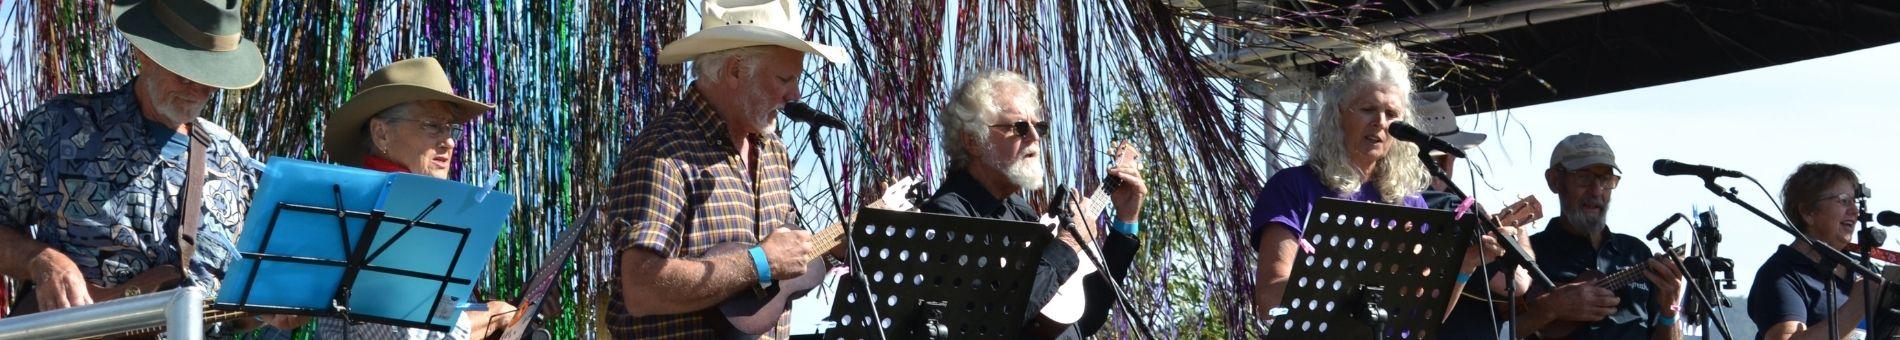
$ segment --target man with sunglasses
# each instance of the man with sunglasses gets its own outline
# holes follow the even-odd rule
[[[1519,336],[1535,331],[1544,336],[1583,339],[1680,339],[1682,334],[1677,318],[1684,284],[1679,270],[1670,261],[1653,259],[1651,249],[1637,237],[1611,232],[1604,221],[1612,192],[1620,180],[1613,152],[1601,136],[1585,133],[1566,137],[1557,145],[1545,174],[1547,186],[1560,197],[1560,215],[1551,219],[1549,228],[1530,237],[1537,264],[1556,282],[1569,282],[1547,292],[1535,293],[1519,316]],[[1579,280],[1586,272],[1611,273],[1637,266],[1648,267],[1643,274],[1645,281],[1614,289],[1596,288],[1591,280]]]
[[[940,144],[951,163],[941,188],[922,208],[924,212],[1007,220],[1035,222],[1040,219],[1021,193],[1042,190],[1044,172],[1040,141],[1047,134],[1049,125],[1043,118],[1038,89],[1020,74],[1004,71],[985,71],[960,81],[952,92],[949,105],[938,116],[943,138]],[[1139,245],[1137,220],[1147,189],[1137,170],[1115,166],[1106,172],[1123,183],[1111,196],[1116,210],[1106,242],[1098,246],[1109,268],[1090,274],[1084,282],[1082,306],[1066,306],[1084,311],[1078,322],[1071,325],[1035,320],[1037,313],[1050,303],[1057,290],[1078,268],[1083,259],[1069,246],[1048,246],[1038,264],[1037,274],[1031,288],[1024,338],[1083,338],[1094,334],[1103,325],[1116,298],[1106,281],[1124,279]],[[1100,229],[1087,221],[1077,224],[1091,234]]]

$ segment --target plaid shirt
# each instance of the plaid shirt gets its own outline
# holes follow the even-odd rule
[[[711,109],[697,90],[689,90],[678,104],[644,129],[634,142],[627,158],[619,163],[609,191],[611,201],[609,214],[616,251],[646,250],[669,258],[701,258],[715,245],[731,242],[757,243],[774,228],[792,225],[796,216],[792,201],[790,171],[784,145],[772,134],[750,136],[758,154],[757,181],[752,180],[755,173],[744,168],[744,156],[731,142],[724,122]],[[682,314],[635,317],[627,313],[617,281],[610,285],[608,326],[616,339],[674,338],[713,338],[724,323],[715,308]],[[789,312],[782,315],[772,338],[785,339],[789,332]],[[637,294],[666,294],[670,292],[630,292]]]

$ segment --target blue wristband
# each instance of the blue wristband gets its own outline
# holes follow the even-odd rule
[[[1456,279],[1457,279],[1456,283],[1461,283],[1469,281],[1471,277],[1471,273],[1459,273]]]
[[[767,285],[772,281],[770,265],[762,248],[755,246],[748,250],[751,256],[752,261],[756,269],[758,280],[761,286]]]
[[[1655,324],[1658,326],[1670,326],[1674,325],[1677,321],[1675,317],[1660,317]]]
[[[1132,236],[1137,235],[1140,229],[1138,222],[1124,222],[1116,220],[1111,223],[1110,227],[1114,230]]]

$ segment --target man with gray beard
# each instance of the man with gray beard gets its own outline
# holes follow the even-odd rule
[[[1040,143],[1048,131],[1039,100],[1039,90],[1019,74],[1003,71],[985,71],[960,81],[951,94],[950,103],[939,116],[943,139],[940,143],[951,162],[945,180],[937,194],[920,208],[924,212],[1016,221],[1035,222],[1040,219],[1020,193],[1042,189],[1044,172]],[[1086,306],[1072,306],[1084,311],[1079,321],[1070,326],[1034,320],[1038,311],[1050,302],[1056,291],[1078,268],[1082,259],[1071,246],[1049,246],[1044,249],[1031,290],[1025,338],[1079,339],[1093,334],[1102,327],[1116,298],[1106,281],[1125,278],[1139,245],[1137,234],[1141,202],[1147,191],[1139,172],[1133,168],[1113,167],[1106,172],[1123,183],[1111,196],[1116,211],[1105,243],[1099,245],[1112,278],[1099,271],[1087,275],[1083,294]],[[1085,221],[1079,225],[1088,234],[1100,232]],[[1086,236],[1080,242],[1093,241],[1096,237]]]
[[[1677,320],[1683,287],[1681,274],[1670,261],[1653,259],[1651,249],[1637,237],[1610,232],[1604,221],[1612,191],[1620,180],[1613,152],[1601,136],[1582,133],[1565,138],[1557,145],[1545,175],[1549,188],[1559,196],[1561,215],[1551,219],[1549,228],[1530,237],[1536,261],[1553,281],[1569,283],[1533,297],[1519,314],[1520,336],[1532,331],[1547,338],[1604,339],[1680,339],[1682,334]],[[1612,273],[1637,266],[1646,266],[1643,276],[1646,280],[1623,287],[1599,288],[1586,274]]]

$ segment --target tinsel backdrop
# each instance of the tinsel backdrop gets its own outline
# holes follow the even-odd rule
[[[1358,11],[1311,4],[1260,20],[1243,22],[1182,11],[1162,1],[982,0],[804,0],[809,37],[849,50],[851,63],[823,64],[808,58],[804,100],[852,122],[850,130],[823,134],[827,158],[816,157],[804,127],[781,122],[782,135],[793,151],[804,224],[821,227],[839,219],[823,182],[836,181],[848,211],[881,181],[915,175],[934,187],[944,170],[934,117],[956,79],[976,71],[995,67],[1024,73],[1043,87],[1046,112],[1057,131],[1044,140],[1054,183],[1091,189],[1102,175],[1111,141],[1130,141],[1144,152],[1151,192],[1143,214],[1144,246],[1128,284],[1135,304],[1160,336],[1192,338],[1240,338],[1258,334],[1250,307],[1253,253],[1245,239],[1252,194],[1273,170],[1298,163],[1304,149],[1299,89],[1279,89],[1281,101],[1259,101],[1262,85],[1219,77],[1195,56],[1218,46],[1240,45],[1240,32],[1278,36],[1353,35],[1319,29],[1349,23]],[[506,189],[521,198],[480,289],[490,299],[514,300],[546,247],[577,213],[606,201],[604,189],[619,150],[690,81],[680,66],[659,66],[654,57],[664,44],[683,36],[699,1],[561,0],[420,1],[416,0],[306,1],[247,0],[247,34],[261,46],[268,66],[260,86],[219,95],[207,117],[234,132],[261,158],[275,156],[327,161],[321,142],[324,116],[353,94],[357,80],[391,61],[427,55],[440,59],[462,95],[498,105],[459,139],[457,179],[477,183],[498,172]],[[0,21],[12,29],[3,41],[9,57],[1,62],[0,139],[9,138],[20,114],[57,94],[107,91],[130,79],[133,67],[126,43],[106,21],[108,1],[7,1]],[[594,229],[563,273],[550,328],[558,339],[604,337],[597,325],[614,256],[603,228]],[[1432,51],[1416,51],[1429,79],[1446,77],[1486,60]],[[1132,337],[1128,314],[1119,312],[1103,337]],[[826,176],[817,163],[838,169]],[[1302,53],[1337,53],[1317,48]]]

